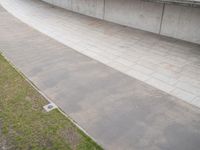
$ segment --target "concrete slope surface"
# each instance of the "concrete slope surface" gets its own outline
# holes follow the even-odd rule
[[[74,120],[92,137],[101,145],[106,149],[113,150],[199,150],[200,146],[200,110],[168,94],[115,70],[88,57],[79,53],[72,49],[42,34],[16,19],[0,7],[0,51],[30,80],[46,95],[66,113]]]
[[[1,0],[0,4],[15,16],[32,27],[81,53],[101,62],[130,76],[142,81],[163,91],[179,98],[193,105],[200,107],[200,45],[199,45],[157,35],[147,32],[127,27],[82,15],[62,9],[53,6],[38,0]]]

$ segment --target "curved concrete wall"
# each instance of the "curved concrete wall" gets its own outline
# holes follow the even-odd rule
[[[103,19],[104,11],[104,0],[73,0],[72,5],[72,7],[73,11],[83,14],[90,16],[93,16],[94,17]]]
[[[163,4],[149,2],[145,2],[140,0],[106,0],[105,3],[105,20],[106,20],[136,28],[156,33],[159,33],[160,23],[161,21]]]
[[[138,0],[42,0],[44,1],[57,6],[76,12],[86,15],[101,19],[136,28],[151,32],[168,36],[200,44],[200,8],[182,6],[178,5],[172,5],[160,3],[150,2]]]
[[[51,4],[59,7],[64,8],[68,10],[72,10],[72,0],[41,0]]]
[[[76,12],[82,14],[94,17],[101,19],[103,19],[104,11],[104,0],[42,0],[44,1],[51,4]]]
[[[165,7],[161,29],[161,34],[164,35],[180,39],[193,42],[195,43],[199,43],[200,45],[200,8],[188,7],[172,5],[166,5]]]

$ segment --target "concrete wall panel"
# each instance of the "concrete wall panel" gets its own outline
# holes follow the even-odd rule
[[[163,21],[161,30],[161,34],[164,35],[180,39],[200,44],[200,8],[188,7],[173,5],[166,5],[164,11]]]
[[[73,0],[72,3],[72,5],[73,11],[83,14],[94,17],[98,18],[103,19],[104,9],[104,0]]]
[[[105,7],[105,20],[106,20],[121,24],[136,28],[141,29],[152,32],[157,33],[159,32],[160,25],[162,14],[163,4],[149,2],[145,2],[140,0],[106,0]]]
[[[72,0],[42,0],[53,5],[63,8],[70,10],[72,10],[72,6],[71,3],[72,5]]]

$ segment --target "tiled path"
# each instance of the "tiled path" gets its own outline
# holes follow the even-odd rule
[[[88,56],[131,76],[181,99],[195,105],[200,107],[200,46],[169,38],[159,36],[138,30],[99,20],[56,8],[52,8],[51,6],[37,0],[1,0],[0,2],[4,7],[18,18],[42,32],[70,47]]]
[[[100,144],[105,148],[109,150],[199,150],[200,144],[200,109],[184,102],[143,82],[128,76],[88,57],[83,55],[68,47],[54,40],[24,24],[9,14],[0,7],[0,51],[21,71],[46,95],[64,111],[68,115],[73,119],[91,136]]]

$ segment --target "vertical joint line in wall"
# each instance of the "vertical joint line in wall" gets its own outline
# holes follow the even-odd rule
[[[105,18],[105,1],[107,0],[104,0],[103,9],[103,21]]]
[[[73,11],[73,0],[71,0],[71,11]]]
[[[163,9],[161,19],[159,31],[159,35],[160,35],[162,28],[163,19],[165,8],[165,2],[163,5]]]

